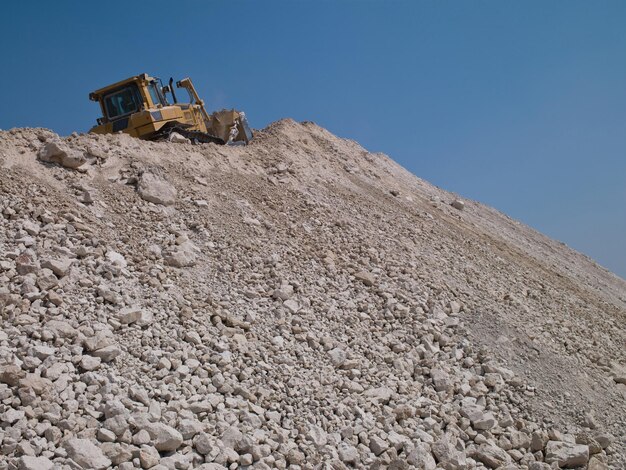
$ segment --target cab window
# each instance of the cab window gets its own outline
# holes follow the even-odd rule
[[[138,88],[134,84],[106,96],[104,101],[108,117],[110,119],[136,112],[141,108],[141,101],[138,95]]]
[[[164,105],[163,101],[159,92],[157,86],[155,82],[153,82],[148,85],[148,89],[150,96],[152,102],[154,106],[163,105]]]

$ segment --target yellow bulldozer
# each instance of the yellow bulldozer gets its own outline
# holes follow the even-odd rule
[[[244,112],[233,110],[221,110],[209,115],[189,77],[176,82],[177,88],[185,89],[189,96],[189,103],[178,103],[173,81],[170,77],[169,84],[164,86],[160,79],[141,74],[99,89],[89,94],[90,100],[99,102],[102,114],[90,132],[101,134],[115,133],[120,131],[139,138],[151,140],[167,139],[177,133],[196,143],[212,143],[232,145],[246,145],[253,137]],[[168,103],[167,93],[171,94],[173,104]]]

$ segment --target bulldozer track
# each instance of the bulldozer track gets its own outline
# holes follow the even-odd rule
[[[215,143],[221,145],[225,144],[224,140],[218,137],[205,132],[190,130],[178,126],[174,126],[169,128],[162,134],[163,138],[169,138],[172,132],[176,132],[185,137],[191,140],[192,143]]]

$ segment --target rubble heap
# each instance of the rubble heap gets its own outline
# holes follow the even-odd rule
[[[64,139],[45,129],[16,129],[0,132],[0,469],[265,469],[364,468],[473,469],[625,468],[626,454],[626,283],[584,256],[487,207],[443,191],[408,173],[385,155],[369,153],[354,142],[338,138],[314,124],[282,120],[259,132],[246,148],[140,141],[124,135],[73,135]]]

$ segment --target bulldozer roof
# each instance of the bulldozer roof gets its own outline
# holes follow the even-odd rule
[[[110,85],[101,88],[90,93],[89,98],[93,101],[98,101],[99,97],[109,91],[120,87],[126,84],[138,81],[150,81],[155,79],[154,77],[150,77],[148,74],[144,73],[139,75],[133,76]]]

